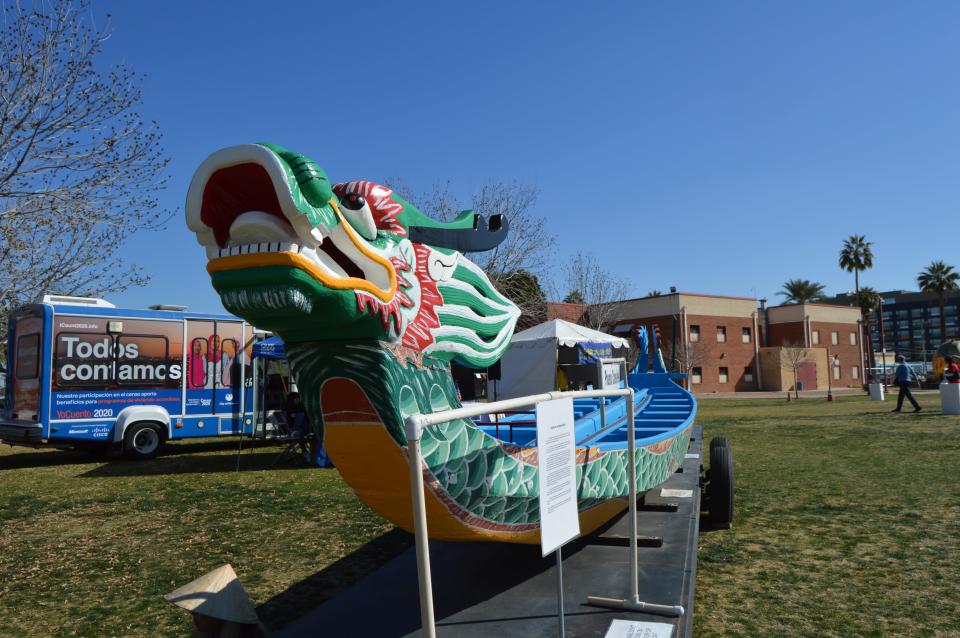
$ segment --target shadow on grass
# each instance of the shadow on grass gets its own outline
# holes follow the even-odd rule
[[[413,545],[413,536],[397,528],[374,539],[352,553],[290,587],[257,607],[256,611],[261,620],[270,627],[279,628],[292,622],[341,591],[350,587]]]
[[[281,446],[274,444],[261,444],[251,446],[245,441],[245,447],[240,449],[238,463],[238,444],[235,439],[231,441],[218,441],[210,443],[196,443],[168,445],[163,454],[152,460],[142,461],[114,460],[98,466],[84,473],[83,477],[107,477],[166,475],[201,473],[214,473],[294,470],[309,467],[296,453],[288,452]]]
[[[711,534],[717,532],[729,532],[733,525],[717,525],[712,522],[708,513],[701,512],[699,519],[699,534],[701,535]]]
[[[68,465],[96,463],[98,459],[87,453],[78,451],[62,450],[45,450],[25,448],[18,448],[24,451],[12,454],[0,456],[0,471]]]

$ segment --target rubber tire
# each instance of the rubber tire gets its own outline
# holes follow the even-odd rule
[[[731,447],[729,440],[725,437],[721,436],[711,438],[709,446],[711,453],[717,447]]]
[[[147,460],[155,458],[163,445],[164,439],[162,432],[156,424],[148,423],[136,423],[128,427],[124,435],[124,455],[131,460]]]
[[[723,446],[713,447],[710,453],[710,479],[707,486],[709,520],[712,526],[719,528],[729,528],[732,523],[734,514],[734,470],[732,448]]]

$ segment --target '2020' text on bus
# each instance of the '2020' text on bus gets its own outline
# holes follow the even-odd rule
[[[6,401],[0,416],[0,440],[14,444],[94,447],[123,453],[132,458],[152,458],[167,439],[241,434],[244,410],[251,401],[249,362],[254,329],[234,316],[190,313],[174,306],[155,306],[150,310],[122,310],[100,299],[46,296],[42,303],[23,306],[10,315],[7,351]]]

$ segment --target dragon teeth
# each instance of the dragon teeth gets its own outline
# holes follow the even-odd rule
[[[266,243],[245,244],[223,248],[207,247],[207,256],[211,259],[219,257],[264,253],[285,252],[300,253],[304,247],[290,242],[270,242]]]

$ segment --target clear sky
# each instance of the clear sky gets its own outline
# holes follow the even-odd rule
[[[874,242],[875,266],[861,281],[878,289],[915,288],[915,275],[934,258],[959,266],[956,208],[960,199],[960,3],[952,2],[574,2],[137,2],[94,0],[96,14],[112,13],[115,30],[101,62],[122,62],[145,75],[143,114],[159,122],[171,163],[171,183],[160,200],[175,213],[166,231],[136,236],[124,254],[152,274],[150,286],[112,297],[117,304],[182,303],[201,311],[221,308],[204,270],[203,252],[183,223],[183,201],[192,172],[209,153],[237,143],[272,141],[313,157],[334,181],[399,176],[419,190],[446,179],[463,200],[486,179],[523,180],[541,188],[535,212],[547,218],[556,236],[555,267],[578,250],[594,252],[605,268],[629,279],[633,296],[675,285],[682,291],[771,298],[790,277],[824,282],[831,293],[853,289],[853,277],[837,268],[838,251],[845,236],[860,232]]]

